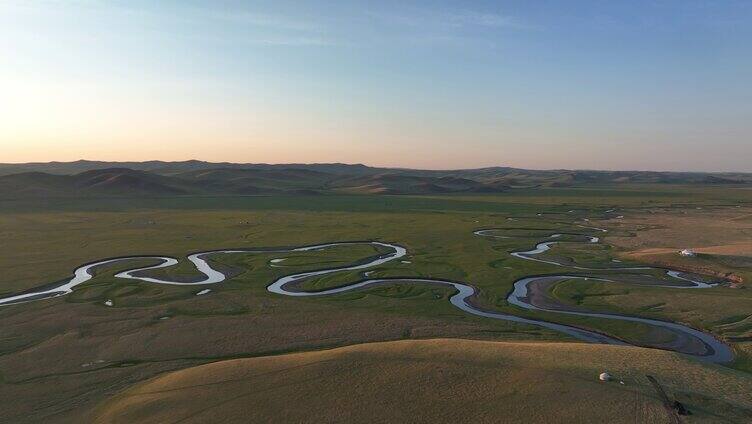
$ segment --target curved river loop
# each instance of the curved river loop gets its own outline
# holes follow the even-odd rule
[[[174,266],[179,263],[176,258],[161,256],[135,256],[112,258],[86,264],[77,268],[72,278],[62,283],[32,290],[0,299],[0,307],[61,296],[71,293],[75,287],[92,279],[96,268],[124,261],[149,259],[161,261],[156,265],[135,268],[118,273],[114,277],[157,284],[202,286],[220,283],[228,276],[213,268],[207,260],[208,256],[224,254],[284,253],[315,251],[330,248],[335,246],[365,244],[385,249],[390,252],[370,258],[365,262],[352,265],[292,274],[280,277],[266,287],[269,292],[280,295],[299,297],[327,296],[387,284],[426,284],[452,287],[455,292],[449,299],[452,305],[467,313],[482,317],[538,326],[562,333],[585,342],[619,345],[629,345],[625,341],[594,331],[570,325],[487,310],[473,303],[478,289],[467,283],[432,278],[406,277],[370,278],[336,287],[317,291],[305,291],[298,288],[301,282],[311,278],[344,271],[365,270],[405,257],[408,250],[396,244],[373,241],[359,242],[340,242],[281,249],[249,249],[215,250],[191,254],[187,258],[204,277],[194,282],[171,281],[141,275],[146,271]],[[569,272],[559,274],[524,277],[516,281],[507,298],[508,303],[527,310],[640,323],[648,326],[651,330],[670,334],[669,341],[642,344],[643,346],[676,351],[716,363],[731,362],[734,357],[732,349],[713,335],[678,323],[621,314],[593,312],[571,307],[546,296],[551,286],[565,280],[582,279],[603,282],[615,282],[619,272],[650,271],[660,270],[666,274],[667,280],[644,285],[685,289],[703,289],[714,285],[693,279],[675,270],[645,267],[589,268],[538,257],[550,249],[564,234],[550,234],[532,250],[511,252],[512,256],[522,260],[535,261],[566,268]],[[496,234],[497,229],[480,229],[473,234],[488,238],[512,238]],[[566,236],[582,237],[584,242],[599,243],[599,237],[570,233]],[[600,275],[608,271],[609,279]],[[598,272],[599,276],[592,276],[591,272]],[[202,290],[201,295],[209,291]]]

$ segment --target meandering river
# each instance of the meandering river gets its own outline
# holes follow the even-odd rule
[[[267,286],[269,292],[281,295],[299,297],[326,296],[386,284],[426,284],[452,287],[456,292],[450,297],[451,304],[467,313],[487,318],[533,325],[556,331],[586,342],[622,345],[629,343],[604,334],[570,325],[497,312],[480,307],[474,301],[478,290],[469,283],[437,279],[419,278],[369,278],[356,282],[324,290],[312,291],[301,290],[298,284],[310,278],[345,271],[366,270],[406,256],[406,249],[396,244],[372,241],[331,243],[283,249],[241,249],[208,251],[191,254],[187,258],[203,276],[197,281],[186,282],[167,280],[143,275],[147,271],[174,266],[179,262],[176,258],[161,256],[138,256],[111,258],[83,265],[76,269],[72,278],[61,283],[27,291],[0,299],[0,306],[4,306],[61,296],[72,292],[75,287],[92,279],[97,267],[135,260],[156,260],[159,264],[127,270],[119,273],[114,277],[158,284],[203,286],[223,282],[227,277],[224,273],[213,268],[207,260],[209,256],[223,254],[282,253],[314,251],[343,245],[366,244],[382,248],[389,252],[356,264],[282,276]],[[565,234],[551,234],[529,251],[511,252],[512,256],[519,259],[539,262],[576,271],[557,275],[530,276],[517,280],[507,299],[510,304],[529,310],[613,320],[636,322],[663,333],[670,333],[671,338],[661,337],[659,342],[646,342],[645,346],[677,351],[713,362],[728,362],[733,360],[733,353],[730,347],[708,333],[677,323],[621,314],[586,311],[563,304],[547,295],[551,286],[565,280],[578,279],[589,279],[605,282],[620,281],[618,271],[655,271],[656,267],[590,268],[537,257],[551,248]],[[707,288],[713,285],[700,281],[696,281],[674,270],[661,270],[667,273],[667,282],[649,285],[676,288]],[[493,229],[483,229],[473,232],[479,236],[493,238],[510,238],[499,234]],[[588,243],[599,243],[599,238],[587,235],[567,234],[582,237]],[[609,277],[590,275],[582,272],[610,272]]]

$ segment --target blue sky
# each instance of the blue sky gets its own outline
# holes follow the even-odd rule
[[[0,92],[6,93],[0,112],[6,119],[0,130],[3,162],[90,159],[117,160],[196,159],[253,162],[358,162],[376,165],[434,168],[452,168],[500,165],[535,168],[710,170],[752,171],[752,1],[557,1],[357,2],[38,1],[0,0]]]

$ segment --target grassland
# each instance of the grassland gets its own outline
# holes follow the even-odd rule
[[[752,277],[752,217],[749,208],[737,207],[720,210],[699,207],[663,213],[658,216],[648,213],[636,213],[624,220],[620,225],[641,230],[631,237],[610,237],[609,242],[619,249],[619,256],[644,262],[697,270],[707,273],[716,273],[722,275],[730,273],[741,281],[749,281]],[[688,248],[699,254],[694,258],[686,258],[676,255],[676,251]]]
[[[524,311],[506,304],[506,296],[516,278],[561,271],[557,267],[512,258],[507,252],[529,248],[549,232],[594,232],[574,225],[588,217],[621,240],[631,240],[650,224],[631,222],[632,217],[650,214],[658,218],[701,208],[706,214],[749,213],[752,191],[726,188],[649,186],[645,187],[522,190],[500,195],[414,197],[402,196],[279,196],[13,200],[0,203],[0,268],[3,272],[0,293],[8,294],[62,279],[77,265],[103,257],[143,254],[182,256],[190,252],[233,247],[292,246],[344,240],[379,240],[399,243],[409,250],[409,263],[389,263],[375,269],[373,276],[425,276],[470,282],[480,290],[479,303],[488,308],[578,325],[637,341],[645,334],[639,325]],[[337,347],[374,341],[452,337],[493,340],[564,341],[564,336],[538,328],[468,316],[447,303],[450,290],[426,286],[387,286],[320,299],[290,299],[271,295],[264,289],[273,278],[290,273],[359,260],[376,253],[370,248],[351,246],[293,256],[276,254],[230,255],[213,258],[217,265],[237,271],[233,279],[213,287],[210,295],[195,297],[199,287],[161,286],[113,279],[113,273],[127,265],[111,266],[70,296],[0,309],[0,399],[15,399],[2,405],[0,421],[35,422],[44,419],[76,423],[98,403],[135,383],[163,373],[213,361]],[[556,286],[556,297],[589,307],[684,322],[730,339],[740,357],[731,367],[751,371],[749,331],[750,292],[745,286],[691,291],[571,282]],[[549,254],[576,262],[605,266],[626,248],[568,243],[554,248]],[[343,273],[306,283],[314,287],[326,287],[362,278],[362,273]],[[472,235],[474,229],[504,226],[513,239],[489,239]],[[614,207],[626,218],[598,222],[594,219]],[[194,270],[184,263],[170,272],[188,278]],[[272,268],[270,260],[284,257],[289,259]],[[104,300],[113,300],[114,307],[104,306]],[[635,263],[641,258],[622,258]]]
[[[693,414],[683,420],[688,423],[742,422],[752,419],[752,381],[741,373],[697,363],[673,353],[623,347],[558,343],[506,343],[457,340],[425,340],[365,344],[323,351],[217,362],[166,374],[136,386],[106,402],[92,416],[98,423],[225,422],[427,422],[443,423],[466,422],[514,422],[537,423],[562,422],[669,423],[666,412],[645,375],[652,375],[660,381],[670,396],[688,407]],[[598,382],[598,374],[607,369],[618,381]]]

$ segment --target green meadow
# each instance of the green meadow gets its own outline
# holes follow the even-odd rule
[[[606,236],[600,244],[583,243],[581,237],[566,235],[544,256],[591,267],[612,267],[617,249],[608,244],[608,236],[629,237],[644,229],[605,220],[609,234],[581,227],[584,218],[595,220],[616,207],[620,214],[673,213],[701,208],[708,212],[752,205],[752,191],[721,187],[631,186],[620,188],[521,190],[499,195],[447,196],[289,196],[37,199],[0,201],[0,268],[3,272],[0,293],[8,295],[65,279],[78,265],[108,257],[139,255],[166,255],[182,259],[178,266],[153,272],[158,276],[189,278],[197,272],[184,258],[188,253],[226,248],[291,247],[329,242],[374,240],[400,244],[408,249],[408,257],[367,270],[370,277],[427,277],[466,282],[480,290],[476,302],[486,309],[570,324],[610,334],[636,344],[651,337],[649,328],[641,324],[524,310],[505,302],[514,281],[525,276],[563,272],[558,266],[514,258],[509,252],[530,249],[552,232]],[[419,284],[386,285],[328,297],[301,299],[267,293],[266,286],[276,278],[290,273],[350,264],[383,253],[370,245],[350,245],[310,252],[211,255],[213,265],[234,275],[230,280],[211,286],[208,295],[195,296],[205,286],[167,286],[113,278],[116,272],[155,262],[144,260],[119,263],[99,270],[96,277],[66,296],[0,308],[0,396],[25,392],[24,401],[0,413],[0,421],[26,416],[37,419],[53,414],[74,418],[110,394],[156,374],[216,360],[338,347],[362,342],[443,337],[497,340],[572,341],[568,337],[542,328],[470,316],[448,303],[451,289]],[[734,346],[738,359],[728,366],[747,372],[752,371],[749,312],[752,299],[749,289],[721,287],[701,290],[682,290],[577,280],[556,283],[549,294],[562,302],[592,310],[623,313],[680,322],[714,333]],[[305,281],[302,287],[311,291],[365,279],[362,271],[350,271]],[[472,231],[483,228],[500,228],[496,233],[510,238],[478,237]],[[60,390],[67,390],[76,402],[65,402]]]

